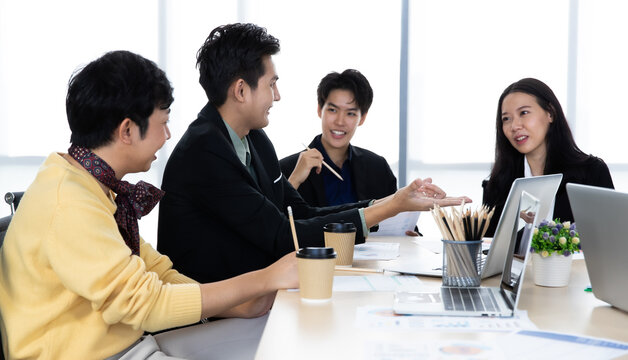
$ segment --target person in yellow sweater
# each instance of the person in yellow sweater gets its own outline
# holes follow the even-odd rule
[[[263,320],[225,319],[160,333],[154,336],[145,333],[193,324],[211,316],[254,318],[268,313],[277,289],[298,287],[295,253],[290,253],[268,267],[219,282],[200,284],[173,269],[168,257],[160,254],[138,235],[137,219],[149,212],[163,195],[162,191],[144,182],[132,185],[120,179],[127,174],[149,170],[157,152],[170,137],[168,125],[172,88],[164,73],[151,61],[127,51],[113,51],[86,65],[70,79],[66,101],[66,108],[72,143],[68,153],[53,153],[45,160],[32,184],[26,191],[10,225],[0,252],[0,322],[4,354],[9,359],[112,359],[223,358],[252,357],[264,324]]]

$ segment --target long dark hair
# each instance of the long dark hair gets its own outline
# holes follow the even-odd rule
[[[496,120],[496,132],[495,161],[491,171],[490,177],[485,186],[485,194],[493,194],[487,198],[493,199],[489,205],[505,201],[510,186],[522,169],[524,155],[515,149],[505,135],[502,128],[502,104],[505,97],[512,93],[519,92],[533,96],[541,108],[550,113],[553,120],[550,124],[545,140],[547,152],[545,161],[544,174],[562,173],[566,168],[582,165],[592,158],[580,150],[576,144],[561,106],[553,91],[542,81],[532,78],[524,78],[512,84],[505,89],[499,99]]]

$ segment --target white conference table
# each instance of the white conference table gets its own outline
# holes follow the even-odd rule
[[[312,304],[301,302],[299,292],[293,291],[279,291],[260,342],[256,356],[257,360],[278,359],[363,359],[368,357],[374,343],[398,343],[411,342],[417,339],[434,341],[455,339],[477,341],[493,340],[503,334],[494,332],[439,332],[418,330],[390,331],[355,326],[357,308],[371,305],[392,306],[394,293],[390,292],[334,292],[331,301],[323,304]],[[612,307],[608,304],[595,298],[593,294],[583,290],[590,284],[584,260],[574,260],[569,285],[562,288],[548,288],[534,285],[530,262],[527,269],[518,309],[527,311],[529,319],[541,330],[590,336],[628,342],[628,313]],[[400,246],[400,256],[397,260],[385,261],[355,261],[353,267],[382,269],[393,262],[402,262],[410,258],[433,257],[427,249],[414,243],[413,237],[372,237],[366,241],[387,242],[398,242]],[[483,286],[498,286],[501,277],[495,276],[482,281]],[[427,285],[440,286],[441,278],[419,277]],[[336,275],[347,275],[352,273],[338,271]],[[372,275],[364,273],[355,275]]]

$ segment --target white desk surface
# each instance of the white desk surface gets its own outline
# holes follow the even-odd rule
[[[422,339],[455,339],[481,341],[485,339],[492,339],[501,334],[485,332],[466,333],[460,332],[390,331],[355,327],[357,307],[373,305],[392,306],[393,292],[335,292],[330,302],[314,305],[301,302],[299,292],[279,291],[265,329],[255,359],[365,359],[365,344],[376,341],[411,341],[418,336]],[[523,288],[518,308],[527,311],[529,319],[541,330],[577,334],[628,342],[628,313],[619,310],[595,298],[593,294],[583,290],[589,285],[589,281],[584,260],[574,260],[569,286],[561,288],[547,288],[534,285],[530,262],[526,271]],[[404,258],[430,256],[429,251],[415,243],[413,237],[376,237],[368,240],[380,242],[400,242],[400,259],[391,261],[404,261]],[[354,267],[381,268],[390,261],[354,261]],[[483,286],[499,286],[499,275],[482,281]],[[440,287],[441,278],[421,277],[422,282]],[[337,275],[347,275],[352,273],[343,272]]]

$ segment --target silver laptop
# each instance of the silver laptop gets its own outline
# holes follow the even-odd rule
[[[557,191],[562,179],[562,174],[547,175],[515,179],[511,187],[487,254],[483,259],[481,279],[487,278],[501,273],[509,250],[512,227],[517,223],[520,194],[525,191],[539,199],[540,204],[538,221],[544,219],[548,214],[552,206]],[[414,275],[442,277],[442,254],[434,254],[433,259],[428,258],[422,262],[408,262],[395,264],[385,268],[385,270]]]
[[[625,311],[628,311],[628,262],[625,257],[628,252],[628,237],[623,229],[628,218],[628,194],[605,188],[569,183],[567,187],[567,192],[577,228],[581,239],[581,244],[592,289],[595,297]]]
[[[538,218],[540,201],[528,193],[523,191],[518,202],[517,212],[513,215],[509,244],[508,255],[503,265],[501,282],[499,287],[443,287],[416,292],[396,292],[393,307],[395,313],[402,314],[452,316],[488,316],[509,317],[514,315],[520,296],[529,250],[520,255],[516,255],[516,239],[520,228],[519,221],[519,211],[525,211],[535,213],[534,222]],[[532,236],[532,231],[523,232],[527,238],[521,240],[528,242]]]

